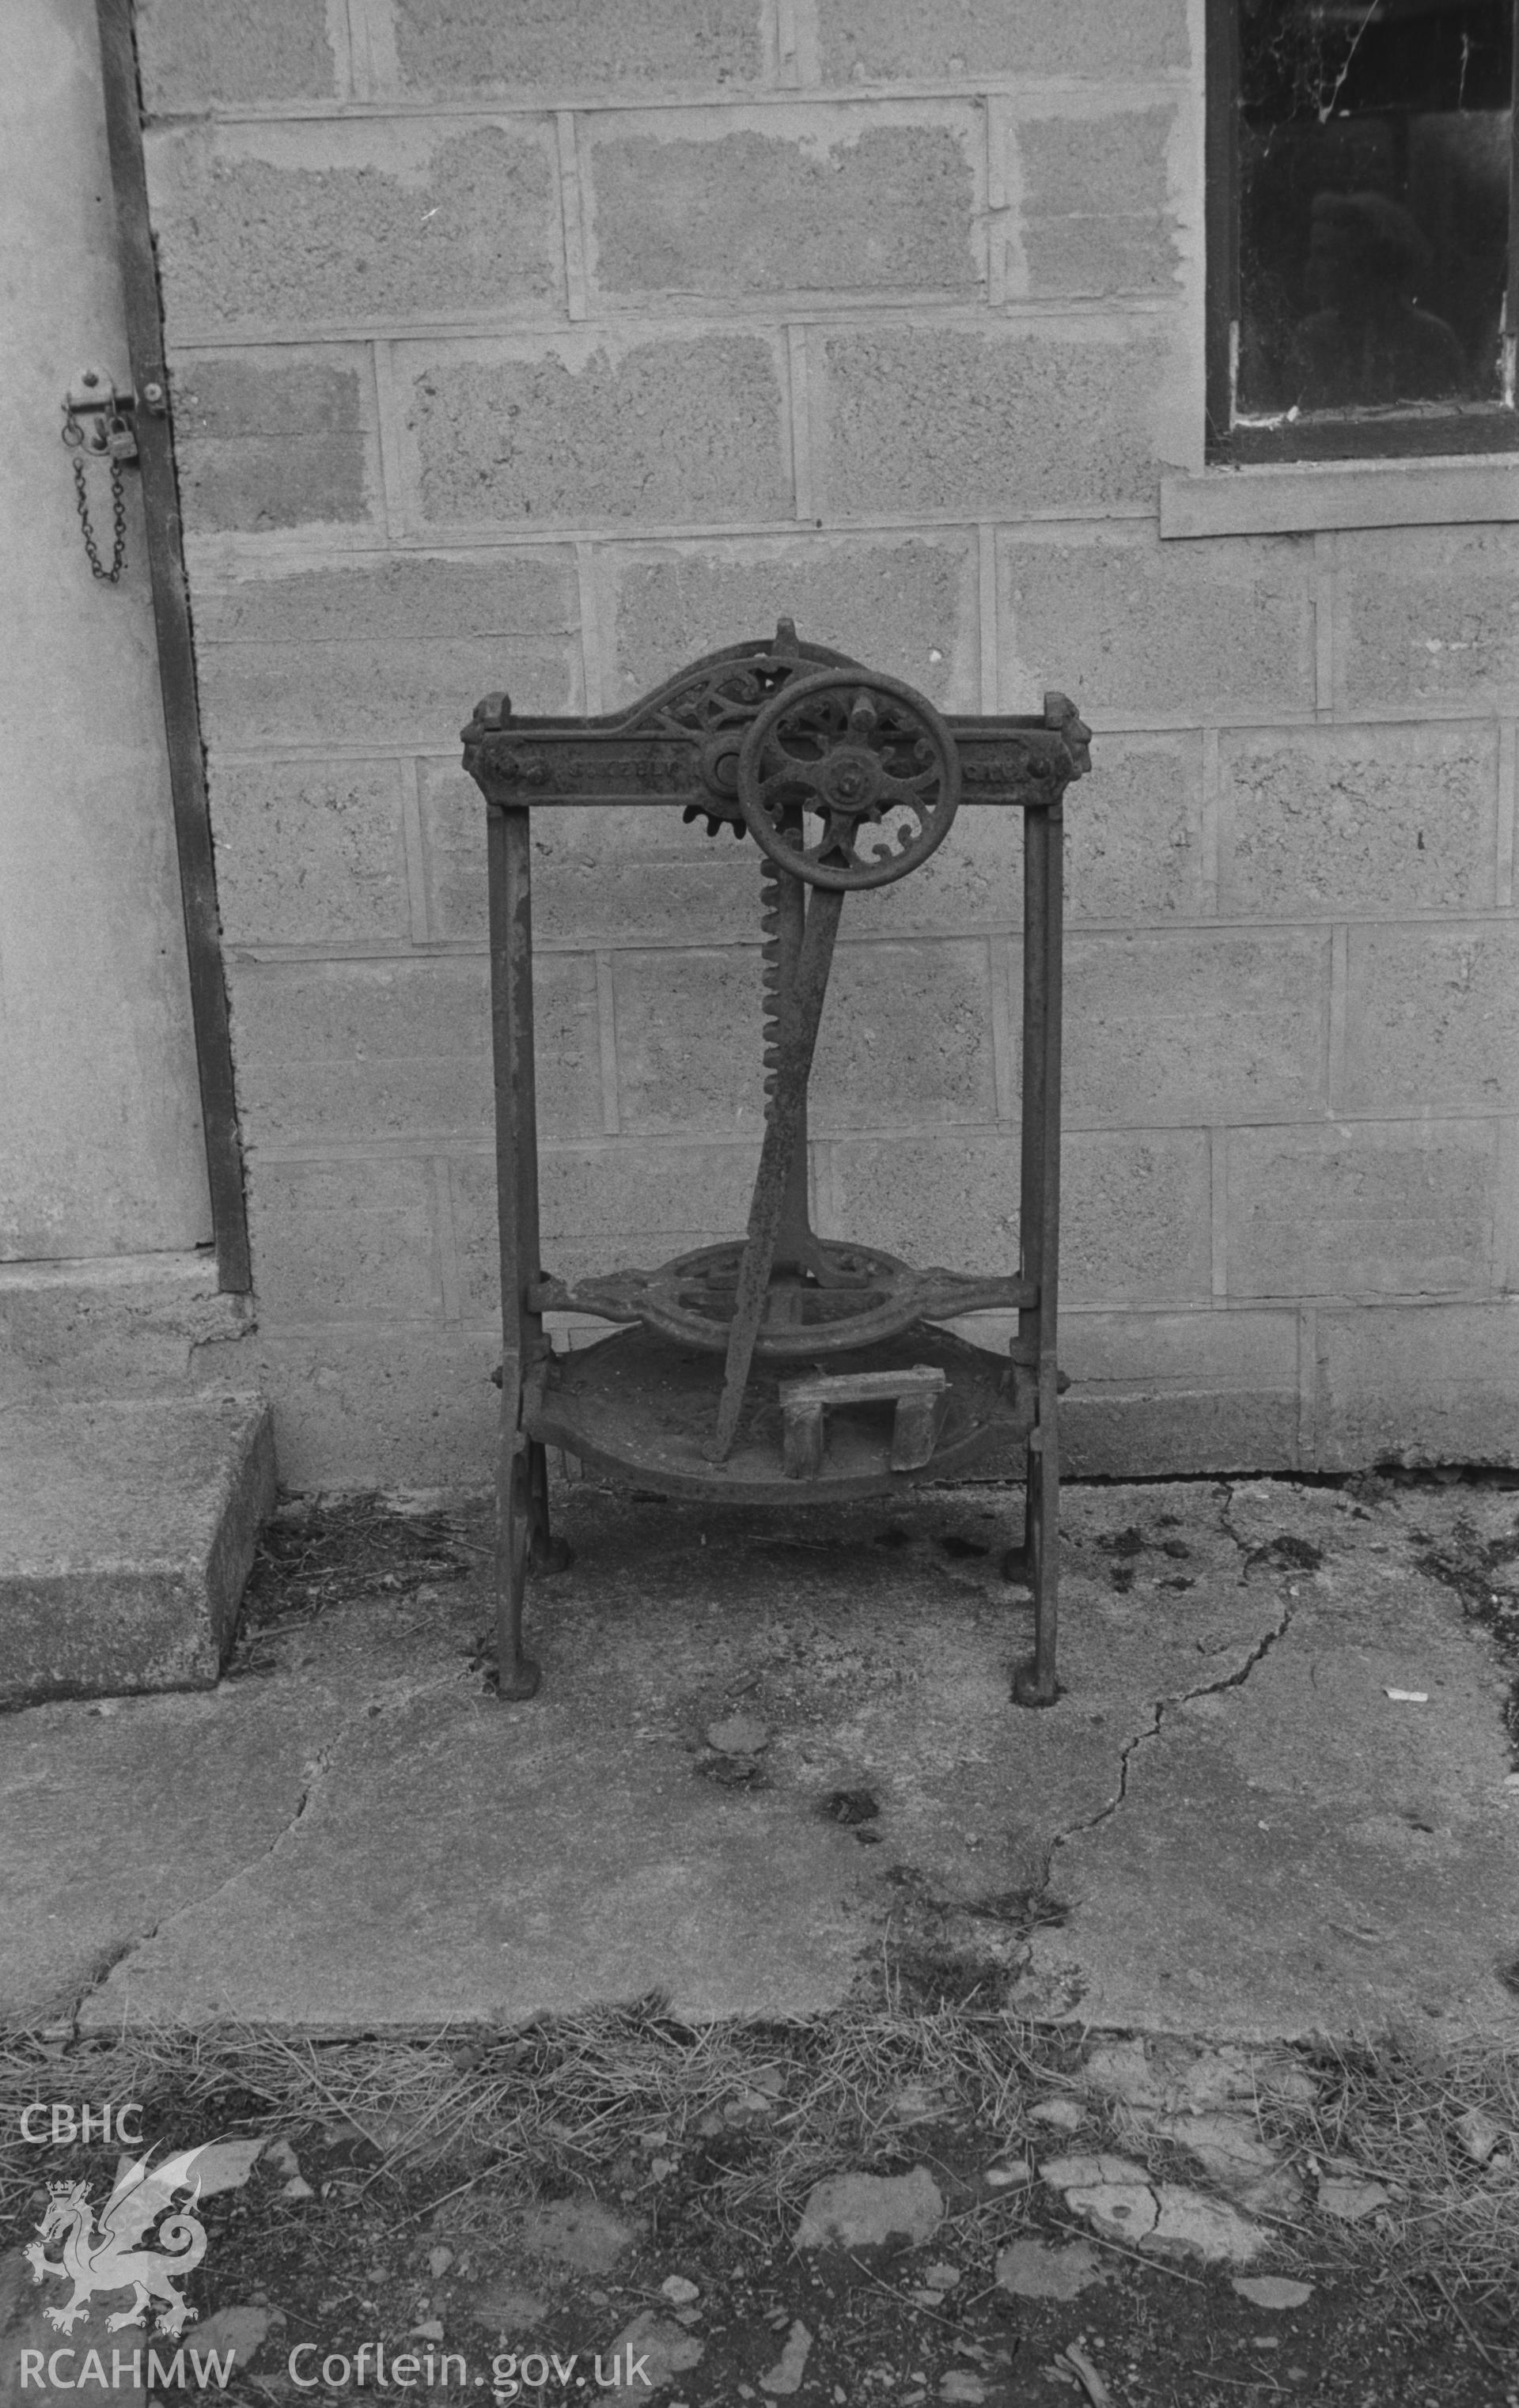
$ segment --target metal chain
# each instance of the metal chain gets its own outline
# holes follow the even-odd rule
[[[121,462],[111,458],[109,481],[113,510],[114,543],[111,566],[107,571],[101,564],[89,514],[85,470],[79,452],[75,449],[72,464],[76,488],[77,507],[87,557],[94,579],[114,586],[121,577],[125,556],[126,532],[123,487]]]

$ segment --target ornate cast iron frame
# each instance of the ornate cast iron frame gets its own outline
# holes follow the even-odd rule
[[[1001,1568],[1032,1590],[1036,1645],[1013,1681],[1018,1702],[1044,1706],[1056,1698],[1059,1470],[1057,1339],[1064,791],[1089,767],[1087,729],[1064,695],[1046,695],[1043,716],[942,717],[912,689],[797,637],[785,619],[775,636],[709,654],[624,712],[591,719],[517,717],[505,695],[486,696],[463,732],[466,767],[486,798],[503,1351],[496,1481],[498,1683],[504,1698],[532,1697],[540,1674],[522,1645],[526,1578],[568,1569],[570,1551],[550,1533],[546,1447],[557,1444],[613,1474],[709,1501],[831,1502],[958,1476],[991,1449],[1025,1441],[1025,1537]],[[650,1271],[622,1271],[567,1285],[540,1264],[530,878],[533,809],[680,804],[685,819],[755,836],[763,859],[767,1126],[746,1239]],[[962,792],[980,804],[1022,810],[1025,844],[1020,1261],[1017,1275],[982,1278],[911,1268],[875,1249],[817,1240],[806,1217],[806,1090],[843,894],[908,875],[946,836]],[[1004,1357],[933,1326],[979,1310],[1014,1308],[1019,1326]],[[544,1330],[545,1312],[595,1313],[622,1330],[585,1351],[555,1355]]]

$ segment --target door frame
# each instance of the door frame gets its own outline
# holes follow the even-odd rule
[[[162,313],[149,209],[131,0],[96,0],[109,158],[115,208],[142,494],[216,1259],[221,1289],[246,1294],[252,1286],[243,1170],[212,842],[163,338]]]

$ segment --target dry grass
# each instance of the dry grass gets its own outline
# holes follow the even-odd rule
[[[245,1632],[270,1633],[340,1604],[388,1593],[410,1593],[420,1584],[464,1578],[482,1550],[470,1534],[480,1515],[465,1508],[445,1508],[423,1499],[406,1501],[376,1492],[288,1498],[260,1534],[241,1617]]]
[[[1335,2227],[1330,2236],[1334,2260],[1375,2267],[1406,2296],[1429,2285],[1461,2314],[1479,2315],[1490,2306],[1512,2310],[1519,2294],[1519,2057],[1475,2046],[1436,2052],[1405,2036],[1371,2048],[1316,2053],[1305,2059],[1320,2085],[1315,2105],[1299,2112],[1293,2139],[1328,2172],[1344,2172],[1383,2183],[1391,2203],[1365,2223]],[[1474,2108],[1509,2136],[1486,2169],[1475,2163],[1457,2137],[1456,2123]]]
[[[901,2150],[916,2121],[975,2128],[990,2145],[1015,2134],[1023,2100],[1068,2078],[1077,2055],[1072,2042],[949,2008],[925,2015],[866,2002],[797,2024],[680,2025],[656,2001],[554,2019],[509,2038],[465,2031],[427,2041],[321,2042],[228,2026],[200,2034],[134,2032],[105,2047],[19,2040],[0,2048],[0,2214],[11,2214],[38,2181],[38,2152],[19,2140],[18,2111],[34,2099],[132,2099],[172,2111],[176,2132],[351,2128],[375,2145],[374,2183],[437,2174],[521,2194],[598,2183],[627,2153],[717,2141],[715,2180],[726,2214],[772,2225],[822,2174]],[[722,2163],[730,2138],[752,2143]]]
[[[34,2099],[137,2099],[170,2114],[176,2143],[246,2128],[308,2136],[317,2128],[361,2134],[374,2145],[371,2164],[349,2174],[402,2220],[448,2203],[450,2216],[498,2215],[536,2195],[649,2186],[661,2153],[688,2169],[701,2152],[703,2195],[716,2219],[770,2248],[817,2179],[842,2167],[885,2168],[951,2152],[958,2132],[978,2163],[1022,2141],[1048,2152],[1052,2138],[1026,2120],[1035,2100],[1081,2089],[1079,2037],[952,2006],[910,2013],[886,1985],[885,1994],[797,2024],[680,2025],[659,2002],[550,2020],[511,2036],[464,2030],[422,2041],[318,2042],[229,2027],[202,2034],[136,2033],[102,2046],[17,2038],[0,2048],[0,2214],[14,2227],[39,2181],[39,2152],[20,2142],[17,2111]],[[1339,2224],[1311,2208],[1280,2228],[1280,2261],[1308,2272],[1356,2269],[1415,2318],[1499,2311],[1519,2292],[1519,2062],[1477,2048],[1440,2055],[1397,2040],[1373,2049],[1283,2052],[1315,2078],[1312,2104],[1261,2094],[1260,2128],[1298,2169],[1376,2178],[1390,2191],[1390,2205],[1358,2225]],[[1498,2167],[1478,2167],[1456,2139],[1455,2120],[1475,2106],[1512,2137]],[[1006,2220],[1013,2198],[999,2192],[967,2217]]]

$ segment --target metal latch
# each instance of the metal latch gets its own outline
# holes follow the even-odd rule
[[[119,391],[107,372],[93,366],[81,369],[64,395],[62,440],[72,455],[76,502],[87,558],[93,577],[113,586],[119,581],[125,556],[125,515],[121,469],[139,458],[134,422],[138,399],[130,387]],[[114,540],[111,567],[107,570],[99,560],[89,510],[84,465],[84,457],[102,457],[109,463]],[[158,414],[166,408],[163,385],[155,382],[144,385],[144,407]]]
[[[69,387],[63,406],[65,419],[63,439],[66,447],[124,462],[137,459],[137,443],[132,422],[138,403],[133,390],[118,391],[112,379],[97,367],[84,367]]]

